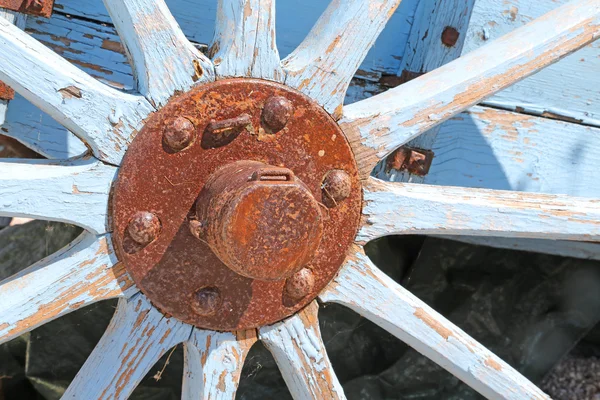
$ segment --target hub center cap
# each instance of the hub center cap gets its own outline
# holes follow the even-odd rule
[[[130,145],[119,172],[112,197],[113,240],[118,255],[139,288],[162,312],[199,327],[217,330],[247,329],[273,323],[294,313],[314,299],[336,274],[356,233],[361,211],[361,188],[353,155],[343,134],[333,119],[318,105],[302,94],[280,84],[250,79],[228,79],[197,87],[171,100],[164,108],[152,115]]]

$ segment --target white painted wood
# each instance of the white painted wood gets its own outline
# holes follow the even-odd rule
[[[236,393],[244,361],[251,347],[256,341],[256,330],[233,332],[218,332],[202,330],[197,328],[193,330],[189,341],[184,344],[184,370],[182,394],[182,400],[199,400],[203,399],[220,400],[235,400]]]
[[[346,399],[343,390],[333,370],[325,349],[321,336],[318,321],[318,305],[315,301],[293,316],[281,322],[268,326],[259,329],[259,338],[270,351],[278,365],[293,398],[298,399]]]
[[[477,106],[450,119],[442,125],[433,149],[435,155],[430,171],[424,179],[424,184],[457,186],[554,194],[565,194],[584,197],[600,198],[600,182],[597,178],[597,172],[600,168],[600,129],[591,127],[484,107]]]
[[[341,116],[344,98],[351,79],[366,56],[369,50],[400,3],[400,0],[333,0],[305,39],[283,62],[284,69],[286,73],[286,84],[302,91],[320,104],[337,119]]]
[[[357,236],[359,242],[367,242],[381,236],[397,234],[423,234],[516,237],[579,240],[587,241],[600,240],[600,200],[558,195],[536,194],[517,192],[404,183],[383,181],[370,177],[363,185],[364,192],[363,223]]]
[[[112,248],[110,235],[97,237],[89,233],[83,233],[79,238],[61,250],[0,283],[0,343],[3,343],[61,316],[88,305],[102,300],[133,295],[136,290],[123,265],[119,264]]]
[[[101,83],[68,62],[40,43],[5,20],[0,19],[0,78],[22,95],[86,142],[99,159],[118,165],[132,137],[142,125],[144,120],[153,109],[144,97],[120,92]]]
[[[600,37],[600,3],[596,0],[578,0],[558,8],[533,22],[427,74],[398,87],[346,107],[340,125],[348,137],[354,150],[362,175],[367,176],[378,161],[396,148],[478,102],[551,64]]]
[[[250,77],[259,78],[282,82],[284,77],[276,42],[275,23],[275,0],[219,0],[215,30],[215,34],[210,51],[217,75],[221,77]]]
[[[26,16],[20,13],[0,8],[0,19],[3,19],[13,24],[22,30],[24,28],[26,21]],[[9,101],[5,100],[0,100],[0,125],[4,124]]]
[[[212,63],[188,41],[163,0],[104,0],[105,5],[128,53],[137,83],[137,89],[157,108],[164,106],[172,95],[178,91],[186,91],[197,82],[208,82],[214,80],[214,73]]]
[[[459,57],[462,51],[471,14],[476,0],[434,0],[432,1],[420,1],[416,11],[412,28],[407,45],[407,50],[402,60],[398,75],[407,79],[411,74],[429,72]],[[371,174],[385,180],[411,182],[423,182],[423,177],[411,174],[407,171],[387,171],[385,163],[380,163]],[[409,142],[407,146],[430,150],[435,142],[440,126],[436,126]],[[454,28],[458,33],[458,39],[452,47],[445,44],[441,40],[445,30],[450,27]]]
[[[111,185],[116,176],[118,169],[92,158],[84,159],[61,161],[7,159],[0,162],[0,216],[17,217],[24,217],[72,223],[96,233],[104,233],[108,230],[107,222],[108,204]]]
[[[355,246],[339,274],[320,296],[321,301],[338,303],[346,306],[374,322],[447,370],[455,376],[489,399],[517,400],[530,399],[550,399],[543,392],[519,373],[429,306],[388,277],[374,266],[361,249]]]
[[[107,330],[88,359],[64,394],[62,399],[127,399],[131,393],[146,374],[166,351],[178,344],[188,340],[193,327],[171,318],[167,318],[155,308],[143,294],[139,293],[129,299],[120,299],[114,316]]]
[[[532,239],[519,239],[496,237],[486,237],[464,236],[457,235],[453,236],[436,236],[446,239],[459,241],[472,244],[512,250],[516,250],[541,253],[565,257],[570,257],[600,261],[600,243],[552,240]]]
[[[600,69],[600,60],[598,56],[600,49],[600,42],[595,42],[555,64],[503,91],[485,100],[484,104],[511,110],[522,109],[529,114],[536,115],[559,116],[572,121],[578,121],[591,126],[600,126],[600,93],[597,89],[600,85],[600,74],[595,73]],[[471,51],[519,27],[569,0],[537,1],[525,0],[489,1],[485,0],[476,2],[464,52]]]

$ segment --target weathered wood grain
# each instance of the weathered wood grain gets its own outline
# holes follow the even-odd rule
[[[485,107],[473,107],[469,111],[457,115],[444,123],[432,148],[435,154],[429,174],[424,179],[424,184],[456,186],[553,194],[564,194],[583,197],[600,198],[600,182],[597,178],[597,172],[600,168],[600,129],[560,121],[514,113]],[[392,174],[391,178],[400,178]]]
[[[580,240],[589,241],[600,240],[600,200],[560,195],[533,194],[517,192],[404,183],[383,181],[370,177],[363,185],[364,192],[363,223],[357,236],[357,241],[363,243],[385,235],[402,234],[421,234],[491,236]]]
[[[114,316],[107,330],[88,359],[64,394],[62,399],[127,399],[140,381],[166,351],[188,339],[193,327],[171,318],[167,318],[154,307],[143,294],[139,293],[129,299],[120,299]]]
[[[237,389],[244,361],[251,347],[256,341],[256,331],[252,330],[236,332],[218,332],[202,330],[195,328],[189,340],[184,345],[184,371],[182,395],[182,400],[199,400],[203,399],[222,400],[235,400]]]
[[[10,23],[14,24],[16,26],[20,29],[24,28],[26,21],[26,17],[24,14],[9,10],[0,8],[0,19],[4,19]],[[0,99],[0,125],[4,124],[8,103],[10,101],[6,100]]]
[[[321,336],[318,321],[318,305],[315,301],[295,315],[281,322],[268,326],[259,329],[259,338],[270,351],[278,365],[292,396],[296,399],[346,399],[343,390],[333,370],[325,349]]]
[[[600,37],[600,3],[596,0],[578,0],[558,8],[533,22],[427,74],[386,92],[351,105],[345,108],[341,124],[353,147],[362,176],[368,176],[376,163],[396,148],[478,102],[551,64]]]
[[[164,106],[172,95],[178,91],[186,91],[197,82],[208,82],[214,80],[214,70],[211,62],[188,41],[163,0],[103,0],[129,56],[136,80],[138,91],[142,94],[157,108]]]
[[[346,306],[374,322],[444,368],[489,399],[550,399],[543,392],[519,373],[433,309],[396,283],[375,267],[361,249],[355,247],[339,274],[320,296],[321,301],[338,303]]]
[[[68,313],[98,301],[124,296],[131,296],[137,291],[122,264],[119,264],[113,251],[109,235],[97,237],[89,233],[83,233],[78,239],[63,249],[0,283],[0,343],[5,342]]]
[[[600,93],[597,89],[600,85],[600,74],[595,73],[600,69],[600,42],[595,42],[555,64],[505,90],[499,92],[483,103],[510,110],[522,110],[530,114],[558,118],[575,122],[580,121],[585,124],[593,126],[600,126]],[[535,19],[569,0],[538,1],[524,0],[510,0],[508,1],[478,1],[475,6],[464,51],[467,53]]]
[[[118,165],[133,135],[142,125],[144,120],[153,109],[144,97],[123,93],[104,85],[71,64],[31,37],[3,19],[0,19],[0,78],[38,107],[86,142],[98,158],[104,161]]]
[[[18,159],[0,161],[0,216],[23,217],[65,222],[77,225],[96,233],[103,233],[108,230],[107,219],[109,195],[112,183],[117,173],[117,168],[105,164],[93,158],[67,161],[27,160]]]
[[[282,61],[286,75],[286,84],[303,92],[315,100],[337,119],[341,116],[345,94],[352,78],[373,44],[389,19],[398,7],[400,0],[333,0],[302,43],[287,57]]]
[[[395,74],[398,68],[404,52],[406,38],[411,29],[412,16],[419,0],[403,0],[384,31],[380,35],[375,45],[368,54],[360,68],[364,73],[377,79],[383,74]],[[329,3],[328,1],[312,0],[277,1],[277,46],[282,57],[287,56],[300,44]],[[165,0],[183,31],[190,40],[197,43],[210,44],[214,36],[215,23],[218,0]],[[103,23],[112,23],[101,0],[56,0],[55,12],[91,19]]]
[[[252,77],[282,82],[284,77],[276,42],[275,19],[275,0],[218,0],[215,32],[210,51],[217,75],[221,77]]]
[[[398,75],[403,80],[431,71],[459,57],[463,48],[469,23],[475,0],[434,0],[420,2],[415,13],[415,20],[407,44],[407,50],[402,60]],[[422,182],[424,177],[405,171],[399,171],[393,170],[388,173],[385,163],[380,163],[372,174],[384,180],[411,182]],[[418,136],[412,141],[408,143],[409,147],[431,150],[438,133],[439,125]],[[453,46],[443,43],[443,36],[447,29],[454,29],[458,36]]]

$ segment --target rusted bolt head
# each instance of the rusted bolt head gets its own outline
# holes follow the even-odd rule
[[[322,184],[322,191],[323,203],[328,207],[335,207],[340,202],[347,198],[350,195],[352,186],[350,176],[345,171],[339,170],[331,170],[326,175]]]
[[[207,316],[215,314],[221,305],[221,297],[219,289],[215,287],[206,287],[197,291],[193,296],[191,305],[194,311],[198,314],[202,316]]]
[[[180,116],[168,123],[163,134],[163,140],[165,145],[172,151],[177,152],[182,150],[190,145],[194,137],[194,125],[189,119]]]
[[[442,43],[446,46],[451,47],[455,46],[457,42],[459,36],[459,32],[454,28],[449,26],[447,26],[442,33],[441,38]]]
[[[160,232],[161,226],[160,221],[156,215],[150,212],[140,211],[135,214],[128,224],[127,230],[132,239],[140,245],[147,245],[157,238]]]
[[[271,133],[276,133],[285,127],[289,120],[292,114],[292,105],[290,101],[284,97],[280,96],[272,96],[266,102],[262,114],[262,122],[266,129]]]
[[[295,300],[299,300],[303,298],[309,294],[313,291],[315,282],[313,273],[310,269],[305,267],[296,273],[286,280],[285,287],[285,292],[291,299]]]

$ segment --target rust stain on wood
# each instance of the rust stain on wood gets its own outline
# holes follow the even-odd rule
[[[453,335],[452,331],[445,327],[438,321],[430,315],[422,308],[419,307],[415,310],[414,315],[435,331],[446,340]]]
[[[498,371],[500,371],[502,370],[502,366],[500,364],[490,357],[489,357],[484,361],[485,365],[494,369]]]

